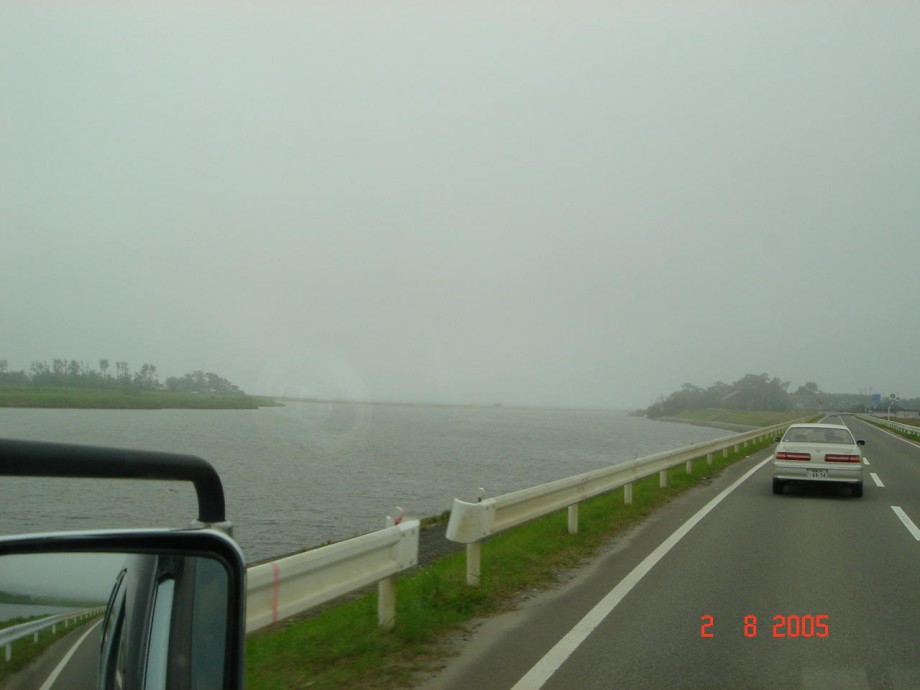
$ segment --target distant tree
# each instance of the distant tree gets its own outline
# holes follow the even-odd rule
[[[805,384],[799,386],[795,393],[797,395],[815,395],[822,394],[818,386],[815,382],[806,382]]]
[[[757,375],[749,374],[730,385],[720,381],[705,390],[686,382],[680,389],[666,398],[662,398],[645,410],[648,417],[675,416],[688,409],[714,408],[772,410],[784,410],[791,409],[791,403],[787,391],[789,383],[765,374]]]
[[[139,371],[135,373],[133,380],[135,385],[141,387],[154,389],[159,387],[156,366],[145,362],[141,367]]]
[[[108,379],[109,360],[107,358],[99,359],[99,365],[102,376],[104,379]]]
[[[8,360],[4,359],[0,359],[0,385],[15,386],[19,386],[28,385],[29,380],[24,371],[9,371],[9,367]]]
[[[791,403],[786,390],[789,384],[775,377],[771,379],[767,373],[758,375],[748,374],[733,384],[733,388],[741,394],[733,398],[731,407],[738,409],[770,410],[781,411],[791,409]]]
[[[170,391],[222,394],[241,394],[242,390],[234,384],[212,372],[206,372],[202,370],[198,370],[186,374],[182,377],[167,377],[165,384]]]

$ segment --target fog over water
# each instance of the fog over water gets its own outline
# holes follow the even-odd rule
[[[920,142],[920,2],[770,2],[365,2],[120,3],[6,2],[0,8],[0,249],[0,355],[14,371],[51,358],[157,364],[161,379],[199,369],[216,372],[249,392],[333,399],[620,408],[642,407],[690,382],[702,387],[763,372],[798,385],[815,380],[824,391],[920,395],[913,372],[919,324],[905,308],[918,290]]]
[[[285,407],[245,411],[129,411],[0,409],[0,436],[159,450],[199,455],[216,466],[225,488],[228,518],[234,523],[234,534],[249,562],[380,529],[398,505],[414,518],[438,514],[449,508],[454,497],[474,501],[481,486],[492,497],[622,461],[725,436],[722,430],[647,420],[614,412],[496,408],[320,404],[292,404]],[[67,529],[185,526],[198,515],[192,484],[106,480],[6,478],[0,484],[0,534]]]

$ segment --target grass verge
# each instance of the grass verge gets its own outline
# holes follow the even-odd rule
[[[492,537],[483,545],[481,587],[473,588],[465,585],[465,554],[444,557],[427,567],[404,574],[397,583],[397,616],[395,628],[389,633],[378,630],[376,622],[376,591],[333,607],[305,619],[286,622],[246,638],[246,688],[277,690],[287,688],[382,690],[410,686],[416,674],[431,669],[447,654],[446,637],[473,619],[509,610],[522,592],[548,588],[558,582],[561,573],[585,562],[614,536],[627,530],[677,495],[770,444],[769,440],[747,447],[724,458],[718,453],[710,467],[703,458],[693,462],[693,473],[687,474],[682,465],[669,471],[669,487],[660,490],[657,473],[633,485],[633,505],[624,505],[622,488],[579,504],[579,532],[573,536],[567,533],[567,511],[561,511]]]
[[[912,432],[905,431],[893,426],[889,426],[888,420],[877,420],[867,417],[861,417],[862,420],[876,427],[911,441],[916,441],[918,432],[920,434],[920,428]],[[907,426],[916,427],[920,427],[920,421],[916,420],[910,420],[898,419],[894,422]]]

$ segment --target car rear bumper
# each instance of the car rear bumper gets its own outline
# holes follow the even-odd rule
[[[829,465],[815,465],[799,462],[774,462],[773,469],[773,478],[787,481],[808,481],[858,483],[863,481],[863,468],[861,463],[849,466]],[[826,476],[815,476],[808,470],[826,470]]]

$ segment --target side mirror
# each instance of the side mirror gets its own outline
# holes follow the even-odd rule
[[[862,439],[859,439],[856,441],[857,445],[862,446],[866,445],[866,441]]]
[[[778,443],[781,441],[781,437],[779,436],[775,436],[773,439],[773,443]]]
[[[243,643],[245,616],[246,568],[239,548],[229,537],[213,529],[155,530],[41,534],[0,538],[0,686],[18,687],[14,668],[40,658],[30,669],[40,668],[68,687],[86,686],[102,688],[220,688],[231,690],[242,687]]]

